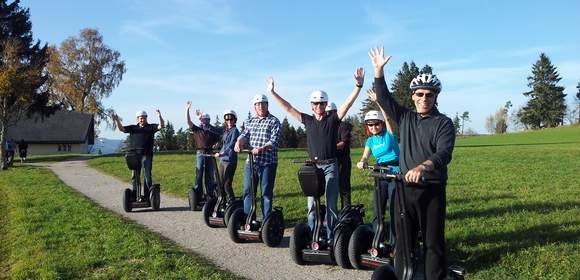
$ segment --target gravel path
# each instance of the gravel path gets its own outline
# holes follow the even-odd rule
[[[342,269],[336,266],[322,265],[313,265],[301,266],[294,264],[290,257],[288,246],[288,242],[291,230],[287,229],[282,244],[276,248],[270,248],[261,243],[234,244],[229,238],[226,229],[222,228],[215,229],[207,227],[203,222],[201,212],[193,212],[188,210],[188,200],[162,194],[160,211],[155,212],[144,209],[138,209],[130,213],[123,212],[122,203],[122,191],[128,184],[87,166],[84,160],[71,160],[62,162],[40,163],[50,169],[65,183],[83,194],[102,206],[139,223],[184,247],[210,260],[221,268],[250,279],[370,279],[371,271],[350,270]]]

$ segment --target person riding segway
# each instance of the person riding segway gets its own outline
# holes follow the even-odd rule
[[[273,192],[278,161],[277,153],[279,144],[281,126],[279,120],[268,112],[268,98],[262,94],[258,94],[253,97],[253,107],[256,115],[245,122],[244,130],[238,138],[234,146],[235,152],[240,152],[244,146],[248,143],[248,159],[245,165],[245,170],[243,192],[243,209],[235,210],[228,222],[228,230],[233,241],[238,243],[244,240],[262,240],[268,247],[277,246],[282,240],[284,228],[284,221],[281,207],[276,207],[272,212]],[[261,202],[262,218],[260,223],[256,218],[256,201],[258,180],[261,186]]]
[[[129,212],[134,208],[141,208],[152,207],[153,210],[158,210],[160,206],[160,188],[159,184],[153,184],[152,179],[152,168],[153,154],[154,134],[164,127],[164,121],[160,112],[157,108],[156,113],[159,119],[159,124],[149,124],[147,121],[147,113],[144,111],[138,111],[136,115],[137,121],[136,125],[123,126],[119,117],[115,112],[112,116],[118,129],[122,132],[129,133],[129,148],[126,155],[127,166],[132,172],[132,189],[125,189],[123,199],[123,206],[125,211]],[[141,185],[141,171],[143,169],[143,177],[144,183]]]
[[[193,136],[197,150],[196,157],[196,171],[195,184],[188,193],[189,206],[191,211],[200,211],[208,198],[214,196],[214,189],[213,172],[216,167],[213,158],[213,148],[218,143],[221,133],[219,130],[210,124],[210,118],[208,114],[203,114],[198,110],[195,112],[200,121],[200,126],[196,126],[191,120],[190,113],[191,101],[186,101],[186,117],[189,128],[192,130]],[[211,154],[211,156],[202,156],[205,155]],[[205,188],[201,185],[203,184]]]
[[[214,158],[220,158],[220,168],[215,168],[215,181],[217,186],[216,191],[217,197],[209,199],[205,204],[202,210],[204,218],[204,222],[210,227],[226,227],[230,217],[235,209],[243,207],[243,203],[241,199],[234,197],[234,193],[232,188],[232,184],[237,164],[237,154],[234,150],[234,145],[239,135],[239,131],[236,127],[237,114],[232,110],[226,110],[223,115],[224,119],[224,131],[222,137],[222,147],[220,152],[214,154]],[[217,165],[214,161],[216,167]]]

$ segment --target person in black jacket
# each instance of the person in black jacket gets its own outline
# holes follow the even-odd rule
[[[351,173],[352,163],[350,155],[351,134],[352,126],[348,121],[341,121],[338,131],[338,137],[336,146],[337,150],[337,157],[339,180],[339,190],[341,202],[341,209],[347,206],[351,205]],[[337,106],[332,102],[327,105],[326,110],[327,114],[337,113]]]
[[[385,58],[383,49],[373,48],[369,53],[374,69],[377,101],[389,117],[398,125],[400,133],[400,167],[405,179],[405,203],[409,227],[407,231],[408,240],[415,240],[420,229],[424,243],[423,254],[425,258],[425,279],[445,279],[447,271],[447,265],[444,232],[446,203],[445,198],[445,189],[447,181],[447,166],[451,160],[455,141],[455,129],[450,118],[440,113],[437,108],[437,97],[441,90],[441,83],[434,74],[421,74],[412,80],[410,87],[410,93],[416,110],[413,111],[398,104],[389,93],[384,77],[383,69],[391,57]],[[403,244],[401,224],[396,223],[397,244]],[[396,261],[396,271],[398,276],[402,276],[403,264]],[[396,260],[401,254],[402,248],[398,247],[395,256]],[[402,203],[397,200],[395,206],[397,212]],[[415,248],[406,248],[411,253]]]

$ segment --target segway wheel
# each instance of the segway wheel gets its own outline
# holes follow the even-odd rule
[[[152,210],[157,211],[160,209],[160,190],[159,186],[154,186],[150,194],[150,201],[152,209]]]
[[[244,222],[246,216],[243,210],[244,209],[238,208],[232,214],[229,220],[228,227],[228,233],[230,237],[231,240],[236,243],[240,243],[243,241],[239,236],[238,231],[241,227]]]
[[[281,242],[283,238],[284,230],[284,219],[282,211],[274,210],[269,216],[264,223],[262,227],[261,236],[263,242],[269,247],[273,247],[278,246]]]
[[[361,255],[367,251],[372,245],[373,235],[373,231],[371,225],[360,225],[353,232],[348,245],[348,256],[350,263],[354,268],[359,269],[364,269],[364,267],[361,263]]]
[[[127,188],[124,190],[123,199],[123,207],[125,212],[131,212],[132,210],[132,205],[131,205],[133,193],[131,189]]]
[[[226,209],[224,213],[224,221],[226,225],[228,225],[230,217],[235,210],[239,208],[243,208],[243,204],[242,200],[234,200]]]
[[[352,228],[349,226],[344,226],[340,231],[337,237],[336,235],[336,240],[334,246],[334,257],[337,264],[341,267],[347,269],[352,268],[349,258],[348,251],[349,243],[351,236],[353,232]]]
[[[299,265],[304,265],[305,263],[303,256],[302,250],[307,246],[309,240],[310,230],[307,224],[297,224],[294,228],[293,233],[290,238],[289,245],[290,252],[292,260]]]
[[[204,222],[208,227],[217,227],[214,225],[210,224],[210,222],[209,220],[213,212],[217,199],[212,197],[205,203],[202,210]]]

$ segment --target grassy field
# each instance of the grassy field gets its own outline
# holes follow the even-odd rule
[[[580,279],[580,219],[580,131],[579,126],[494,136],[483,136],[458,139],[449,171],[449,180],[447,190],[447,212],[446,235],[451,261],[466,267],[470,279]],[[302,196],[296,176],[299,165],[291,163],[293,159],[304,158],[306,154],[301,150],[288,150],[280,153],[280,160],[276,180],[274,204],[283,207],[288,226],[305,221],[306,213],[306,199]],[[194,154],[157,154],[154,160],[154,180],[162,183],[162,191],[184,198],[194,179]],[[367,207],[366,221],[370,221],[372,214],[370,205],[372,182],[363,172],[352,170],[353,201],[364,203]],[[95,158],[89,161],[90,165],[129,182],[130,177],[121,156]],[[241,156],[235,180],[235,190],[238,195],[241,191],[243,156]],[[353,163],[359,159],[362,149],[354,149],[352,153]]]
[[[172,243],[138,225],[133,223],[97,206],[59,181],[53,174],[42,168],[17,166],[6,171],[0,172],[0,279],[238,279],[230,273],[218,270],[210,263],[181,249]]]

